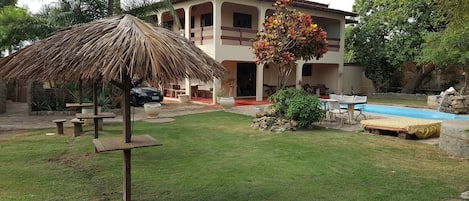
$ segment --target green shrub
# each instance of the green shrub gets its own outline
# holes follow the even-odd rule
[[[279,90],[269,98],[274,102],[273,106],[272,106],[277,115],[283,118],[297,121],[299,125],[303,127],[311,125],[312,123],[320,121],[325,115],[325,111],[322,108],[322,103],[317,97],[312,95],[308,95],[305,91],[301,89],[291,88]]]
[[[301,96],[305,96],[307,95],[305,91],[303,90],[299,90],[295,88],[284,88],[286,89],[281,89],[276,91],[273,95],[269,97],[269,100],[273,103],[272,107],[277,115],[277,116],[284,117],[286,113],[287,109],[287,100],[291,98],[292,97]]]

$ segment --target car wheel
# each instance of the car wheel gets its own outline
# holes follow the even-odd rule
[[[132,96],[131,99],[131,105],[136,107],[137,106],[138,106],[137,100],[135,96]]]

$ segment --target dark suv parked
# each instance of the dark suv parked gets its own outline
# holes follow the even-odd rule
[[[131,103],[133,106],[137,106],[142,105],[147,102],[162,102],[164,97],[161,91],[157,89],[150,87],[135,87],[130,90],[131,97]]]

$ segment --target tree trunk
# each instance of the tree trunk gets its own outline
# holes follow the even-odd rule
[[[423,80],[433,72],[436,68],[436,66],[432,64],[428,64],[430,65],[421,66],[417,68],[420,69],[416,72],[416,76],[412,79],[408,80],[403,87],[401,91],[401,93],[403,93],[410,94],[415,93],[416,89],[421,85]],[[423,70],[419,70],[422,68],[423,68]]]
[[[114,0],[108,0],[108,16],[112,16],[113,14],[113,12],[114,8],[113,10],[114,6]]]
[[[467,92],[466,91],[468,84],[469,80],[469,76],[467,72],[464,70],[463,69],[464,83],[464,84],[460,91],[460,94],[463,95]]]
[[[113,15],[121,12],[120,1],[121,0],[109,0],[107,1],[108,5],[108,16],[112,16]]]
[[[291,73],[293,69],[293,66],[279,64],[278,69],[278,89],[284,89]]]

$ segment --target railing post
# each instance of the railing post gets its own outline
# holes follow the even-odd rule
[[[242,40],[243,36],[242,33],[242,29],[240,28],[238,29],[240,34],[238,35],[240,35],[239,40],[240,45],[242,45]]]
[[[200,45],[203,45],[204,36],[203,38],[204,27],[201,27],[201,31],[200,32],[201,36]]]

